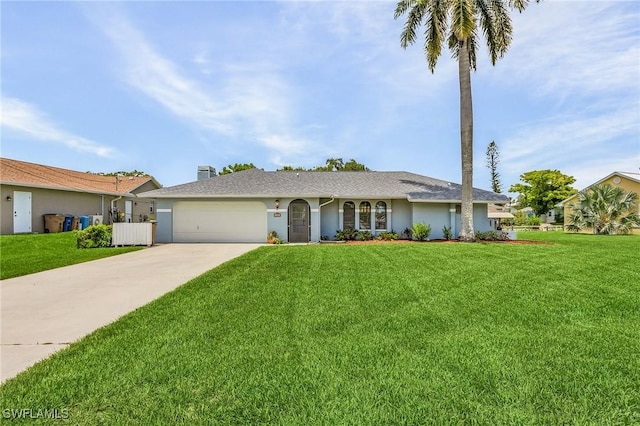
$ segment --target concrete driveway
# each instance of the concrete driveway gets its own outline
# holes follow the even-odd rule
[[[167,244],[155,246],[138,251],[16,278],[0,281],[1,314],[0,381],[4,382],[37,362],[97,329],[142,306],[222,263],[256,248],[261,244]]]

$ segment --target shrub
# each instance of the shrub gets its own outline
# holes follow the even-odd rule
[[[402,239],[406,239],[411,240],[412,238],[412,233],[413,233],[412,229],[411,229],[407,227],[403,230],[401,235],[402,237]]]
[[[354,230],[350,228],[344,228],[346,229],[336,231],[335,240],[340,241],[351,241],[356,240],[356,239],[358,235],[357,231]]]
[[[501,232],[493,230],[485,232],[477,231],[474,234],[474,239],[477,241],[501,241],[508,240],[508,234],[505,232]]]
[[[528,219],[528,218],[527,214],[523,211],[517,211],[514,215],[514,219],[510,219],[516,226],[520,226],[525,225]]]
[[[414,239],[421,241],[428,240],[431,232],[431,226],[427,224],[421,223],[415,223],[412,227],[412,235]]]
[[[538,226],[541,224],[541,220],[540,217],[534,216],[535,217],[531,217],[526,220],[526,225],[533,226]]]
[[[398,235],[396,232],[390,231],[392,232],[382,232],[379,234],[379,238],[382,240],[386,240],[387,241],[392,240],[396,240],[398,239]]]
[[[100,224],[91,226],[79,231],[74,231],[76,234],[77,248],[93,248],[108,247],[111,245],[112,233],[112,226],[110,225]]]
[[[452,234],[451,227],[444,226],[442,229],[443,235],[446,241],[447,240],[451,240],[452,236]]]
[[[271,231],[268,233],[267,242],[267,243],[272,244],[281,244],[285,241],[283,239],[279,237],[276,231]]]
[[[358,231],[357,234],[357,239],[361,241],[366,241],[371,240],[374,238],[373,234],[369,231],[367,230],[363,230],[365,231]]]

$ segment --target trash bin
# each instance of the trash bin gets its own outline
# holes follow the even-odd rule
[[[79,218],[77,217],[73,217],[72,220],[71,226],[71,230],[78,230],[79,228]]]
[[[80,228],[81,230],[86,228],[89,227],[90,223],[90,219],[89,216],[80,216]]]
[[[66,215],[64,220],[63,227],[63,232],[67,232],[71,230],[72,220],[73,220],[73,216]]]
[[[61,214],[44,214],[44,233],[55,233],[62,232],[65,219],[65,216]]]

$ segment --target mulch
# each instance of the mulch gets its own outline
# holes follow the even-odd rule
[[[433,239],[435,240],[424,241],[402,240],[379,240],[357,241],[347,241],[346,244],[351,245],[376,244],[427,244],[438,243],[447,244],[464,243],[459,240],[455,240]],[[501,244],[522,245],[524,244],[547,245],[552,243],[543,241],[521,240],[500,240],[498,241],[478,241],[479,243],[494,244]]]

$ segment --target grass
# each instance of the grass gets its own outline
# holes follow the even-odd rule
[[[6,279],[70,265],[124,253],[140,249],[140,247],[85,249],[77,249],[76,240],[74,232],[65,232],[63,233],[0,235],[0,279]]]
[[[24,408],[67,410],[73,424],[334,424],[623,425],[640,423],[640,273],[638,266],[639,237],[606,237],[537,232],[518,237],[553,241],[549,245],[467,244],[324,245],[263,247],[206,273],[165,296],[90,335],[2,385],[1,410]]]

